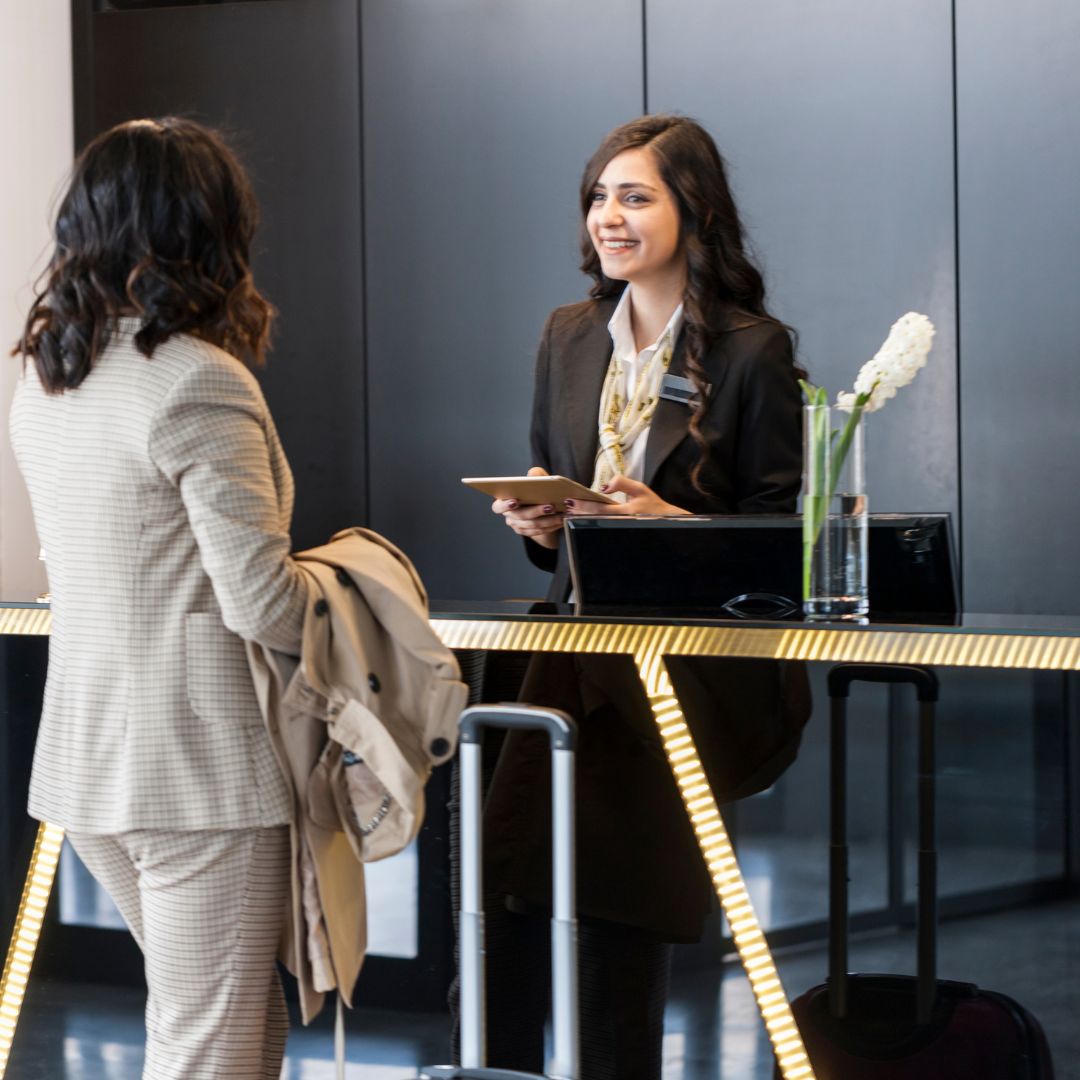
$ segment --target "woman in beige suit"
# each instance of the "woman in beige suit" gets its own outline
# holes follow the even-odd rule
[[[274,961],[288,890],[288,794],[261,721],[242,638],[297,653],[306,599],[305,580],[290,558],[291,476],[259,385],[241,361],[261,362],[273,312],[253,285],[248,256],[258,211],[245,174],[218,135],[188,120],[126,122],[96,138],[80,156],[57,217],[54,253],[18,348],[25,367],[12,410],[11,435],[46,556],[53,610],[49,674],[31,784],[30,814],[64,827],[78,854],[116,902],[144,952],[148,987],[145,1078],[277,1080],[288,1022]]]

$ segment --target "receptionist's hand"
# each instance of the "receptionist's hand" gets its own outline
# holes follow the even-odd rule
[[[515,500],[505,500],[497,499],[493,501],[492,512],[503,516],[504,521],[517,535],[530,539],[548,549],[554,549],[558,546],[562,528],[564,515],[553,505],[522,504]],[[534,476],[548,475],[546,470],[537,465],[528,470],[527,475]]]
[[[620,475],[613,478],[602,490],[607,495],[625,494],[626,498],[623,502],[607,503],[579,500],[567,500],[565,505],[567,516],[606,515],[645,516],[663,516],[686,515],[691,512],[667,502],[644,483]]]

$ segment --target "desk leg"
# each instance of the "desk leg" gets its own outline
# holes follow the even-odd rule
[[[64,829],[43,822],[39,827],[8,953],[0,982],[0,1080],[5,1074],[22,1004],[29,981],[33,959],[43,924],[55,877],[64,836]]]
[[[658,642],[633,656],[661,737],[664,749],[754,994],[784,1080],[813,1080],[814,1074],[767,943],[756,916],[718,806],[703,769],[694,742],[675,693]]]

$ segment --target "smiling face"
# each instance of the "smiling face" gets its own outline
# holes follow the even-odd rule
[[[654,156],[646,147],[623,150],[606,164],[590,194],[586,226],[606,277],[645,285],[676,280],[685,275],[685,259],[680,240],[679,212],[674,197],[660,176]]]

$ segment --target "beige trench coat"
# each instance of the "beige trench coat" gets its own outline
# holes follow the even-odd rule
[[[394,854],[413,840],[423,820],[425,785],[433,766],[448,760],[455,747],[458,717],[468,697],[452,653],[439,640],[429,625],[426,592],[407,556],[377,534],[360,528],[338,533],[329,544],[294,557],[310,583],[300,660],[249,642],[248,660],[270,738],[289,785],[292,804],[292,901],[284,930],[281,959],[299,980],[304,1023],[320,1012],[325,991],[336,988],[349,1006],[367,945],[363,863]],[[345,765],[343,749],[363,760],[363,765]]]

